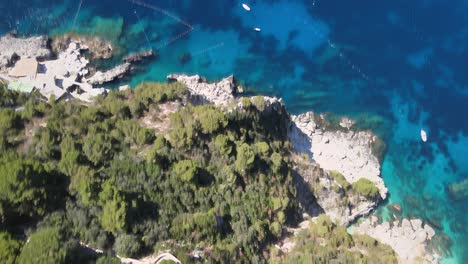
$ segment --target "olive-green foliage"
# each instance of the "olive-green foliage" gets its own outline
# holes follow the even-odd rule
[[[224,113],[220,111],[212,106],[206,105],[205,105],[194,108],[194,113],[198,122],[200,122],[202,133],[209,134],[215,132],[219,129],[224,129],[227,124],[227,119]]]
[[[138,237],[132,234],[126,234],[124,233],[117,236],[115,243],[115,249],[117,254],[122,257],[134,257],[140,252],[141,248],[141,242],[140,242]]]
[[[242,173],[246,172],[252,165],[254,161],[255,157],[254,151],[252,149],[248,144],[244,143],[242,143],[237,149],[237,156],[235,164],[238,171]]]
[[[348,234],[344,226],[335,226],[328,217],[324,215],[320,215],[315,221],[310,224],[309,229],[301,230],[295,238],[295,246],[292,251],[284,257],[272,259],[272,263],[367,263],[398,263],[395,252],[389,246],[383,245],[368,236],[360,236],[358,235],[352,236]]]
[[[225,135],[218,135],[217,137],[216,135],[215,141],[214,143],[217,151],[222,155],[227,155],[231,154],[232,150],[232,146],[231,146],[229,141],[229,137]]]
[[[51,227],[49,228],[41,229],[32,234],[27,243],[23,247],[20,255],[17,259],[18,263],[33,264],[66,263],[66,259],[68,252],[69,254],[67,247],[65,246],[59,229]]]
[[[255,96],[252,98],[252,102],[255,107],[259,110],[262,111],[264,110],[266,105],[265,100],[263,96]]]
[[[352,189],[358,193],[359,194],[371,199],[375,199],[376,197],[379,193],[379,189],[369,180],[364,178],[360,178],[358,181],[352,184]]]
[[[25,228],[22,222],[34,227],[42,217],[49,218],[54,210],[63,212],[63,224],[49,220],[47,227],[40,227],[32,237],[47,231],[49,241],[42,246],[52,248],[59,264],[63,260],[64,252],[55,250],[56,240],[61,245],[69,244],[69,236],[101,249],[116,249],[125,255],[139,256],[168,241],[176,241],[168,246],[177,257],[188,259],[188,253],[197,247],[212,248],[211,253],[206,256],[207,262],[265,262],[264,250],[282,235],[284,226],[297,218],[298,207],[291,175],[291,165],[288,156],[291,146],[287,142],[287,117],[284,110],[262,112],[251,106],[226,112],[214,106],[185,106],[170,116],[170,131],[156,136],[154,131],[143,127],[140,117],[147,115],[161,103],[183,99],[187,91],[179,84],[152,84],[140,85],[136,90],[110,92],[109,96],[99,98],[91,105],[83,105],[76,101],[56,102],[34,109],[32,118],[42,117],[46,125],[33,127],[34,136],[32,142],[22,139],[24,126],[32,126],[30,111],[23,117],[11,111],[4,113],[6,122],[2,132],[11,139],[0,156],[0,220],[13,230]],[[13,106],[24,106],[28,100],[13,94]],[[56,236],[55,226],[60,226],[59,234],[68,237]],[[30,254],[31,248],[22,255]],[[71,256],[67,247],[66,256]]]
[[[7,264],[11,264],[15,263],[15,260],[19,253],[21,248],[21,243],[17,240],[12,237],[9,233],[5,232],[0,232],[0,258],[2,262],[3,263]]]
[[[197,171],[197,167],[196,166],[192,160],[181,160],[174,165],[174,174],[181,180],[185,182],[189,182],[193,180],[196,175]]]
[[[20,216],[26,216],[31,217],[45,214],[46,209],[47,189],[47,178],[49,177],[40,163],[30,160],[25,160],[15,156],[10,157],[3,157],[0,161],[0,222],[6,222],[12,218]]]
[[[140,101],[146,106],[150,104],[156,103],[160,103],[168,101],[173,101],[178,99],[182,99],[187,93],[186,88],[182,84],[178,83],[166,84],[151,82],[146,82],[137,86],[134,91],[135,97]]]
[[[97,259],[96,264],[120,264],[122,263],[119,258],[111,256],[102,256]]]
[[[338,184],[345,190],[348,190],[351,185],[350,184],[342,174],[336,171],[331,171],[330,170],[329,175],[333,177]]]

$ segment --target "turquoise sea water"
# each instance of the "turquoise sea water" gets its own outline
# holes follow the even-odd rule
[[[448,184],[466,179],[468,175],[468,68],[468,1],[417,0],[349,1],[327,0],[244,0],[251,8],[250,12],[243,9],[241,1],[227,0],[190,1],[186,0],[139,1],[115,0],[51,0],[47,1],[35,0],[12,1],[0,0],[0,34],[15,30],[21,35],[44,34],[58,34],[69,31],[85,34],[98,34],[117,43],[119,54],[151,48],[159,52],[159,59],[140,66],[127,81],[135,85],[144,80],[164,80],[167,74],[177,72],[202,75],[210,79],[216,79],[234,73],[249,92],[282,97],[291,112],[298,113],[305,111],[328,111],[350,116],[360,120],[360,125],[372,129],[385,139],[388,147],[382,166],[382,174],[390,193],[389,200],[374,213],[384,219],[405,216],[419,217],[435,226],[439,235],[433,246],[445,249],[445,263],[468,263],[468,199],[454,200],[447,192]],[[419,137],[421,127],[428,132],[428,143],[423,143]],[[401,204],[402,214],[390,210],[388,204]],[[186,54],[191,54],[191,60],[183,65],[179,59]]]

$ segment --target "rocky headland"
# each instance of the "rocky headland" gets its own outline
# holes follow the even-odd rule
[[[371,219],[367,219],[352,227],[353,233],[362,234],[366,234],[385,244],[390,245],[398,255],[400,259],[399,263],[438,263],[440,256],[430,253],[427,246],[429,242],[434,238],[435,232],[433,228],[427,224],[425,224],[419,219],[407,219],[405,218],[400,221],[386,222],[379,224]]]
[[[387,197],[387,189],[380,175],[380,162],[375,150],[380,148],[382,143],[378,137],[370,131],[361,131],[355,128],[355,122],[349,118],[343,117],[334,125],[323,115],[308,112],[297,116],[291,115],[288,136],[297,154],[292,155],[295,173],[294,178],[298,196],[305,215],[313,218],[322,213],[328,215],[335,223],[347,226],[361,216],[366,216]],[[423,225],[422,221],[417,219],[397,221],[378,225],[368,218],[354,229],[355,233],[366,234],[392,247],[399,256],[402,264],[420,260],[426,263],[438,263],[438,258],[433,256],[426,246],[435,234],[434,230],[428,225]],[[168,81],[177,81],[184,84],[190,92],[192,100],[197,103],[210,103],[227,108],[234,107],[242,107],[245,97],[241,97],[242,88],[238,85],[234,77],[230,76],[216,83],[210,83],[205,79],[197,75],[193,76],[174,74],[168,76]],[[353,189],[353,184],[358,182],[363,178],[375,185],[377,194],[373,196],[365,195]],[[284,107],[280,99],[272,97],[263,97],[262,109],[266,110],[272,107]],[[249,101],[258,104],[258,97],[250,97]],[[301,224],[298,229],[307,228],[308,224]],[[285,250],[289,249],[294,245],[288,245]]]

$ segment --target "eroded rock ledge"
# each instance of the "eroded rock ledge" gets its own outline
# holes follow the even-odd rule
[[[435,235],[435,231],[429,225],[425,224],[419,219],[406,219],[406,218],[399,221],[389,222],[385,222],[381,224],[377,224],[370,219],[367,219],[352,228],[353,233],[362,234],[366,234],[383,243],[391,246],[400,258],[400,263],[438,263],[439,255],[431,253],[427,246],[430,241]]]

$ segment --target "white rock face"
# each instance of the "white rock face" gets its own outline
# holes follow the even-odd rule
[[[387,190],[380,175],[380,164],[377,158],[372,153],[372,144],[378,139],[375,135],[368,131],[361,131],[357,132],[351,131],[326,131],[315,122],[315,113],[308,112],[300,115],[291,117],[293,122],[289,135],[296,151],[306,153],[324,169],[337,171],[344,175],[348,182],[353,183],[362,178],[368,179],[375,184],[379,191],[382,198],[386,199]],[[350,126],[351,121],[342,120],[342,126]]]
[[[191,76],[185,75],[172,74],[167,77],[168,80],[173,81],[177,81],[185,85],[189,91],[193,95],[197,95],[202,97],[208,102],[214,103],[216,105],[226,105],[230,102],[234,101],[234,95],[236,91],[236,87],[234,79],[232,75],[216,83],[209,83],[203,78],[198,75]]]
[[[386,222],[379,224],[372,224],[370,219],[367,219],[358,225],[353,227],[353,233],[366,234],[383,243],[391,246],[398,255],[400,259],[400,263],[438,263],[438,260],[431,254],[427,251],[426,246],[427,242],[432,239],[436,232],[427,224],[423,226],[421,219],[404,219],[400,222],[396,221],[392,223]],[[419,261],[424,259],[424,262]]]
[[[8,34],[0,38],[0,70],[4,69],[7,66],[11,63],[15,55],[22,58],[28,58],[45,59],[51,57],[51,51],[47,47],[47,37],[43,36],[26,38],[18,38],[12,35]]]

